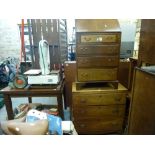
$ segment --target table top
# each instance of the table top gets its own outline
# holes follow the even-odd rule
[[[39,94],[37,93],[47,95],[52,93],[53,94],[62,93],[64,86],[64,81],[61,81],[58,85],[50,86],[52,87],[48,86],[42,86],[44,85],[40,86],[33,86],[35,87],[31,86],[27,88],[21,89],[10,88],[9,86],[8,86],[0,90],[1,93],[4,94]]]

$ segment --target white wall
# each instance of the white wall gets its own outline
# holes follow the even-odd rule
[[[5,58],[10,57],[20,58],[20,50],[21,46],[20,41],[20,36],[18,27],[17,22],[18,24],[18,20],[8,19],[0,19],[0,61],[4,60]]]
[[[119,19],[119,21],[121,29],[122,34],[121,39],[122,42],[129,42],[133,41],[134,42],[135,41],[136,27],[136,20],[134,19]]]

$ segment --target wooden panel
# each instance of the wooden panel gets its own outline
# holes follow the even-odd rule
[[[47,20],[45,19],[40,20],[42,21],[42,29],[43,39],[48,40],[50,40],[46,38],[49,38],[49,35],[47,27]]]
[[[133,85],[133,89],[131,103],[130,109],[129,126],[128,130],[129,134],[138,134],[142,135],[149,134],[155,134],[155,98],[154,100],[155,94],[155,75],[148,73],[139,69],[136,69],[134,79]]]
[[[37,32],[36,27],[36,20],[34,18],[32,21],[31,19],[32,28],[33,42],[34,46],[38,46]]]
[[[42,38],[42,31],[41,20],[40,19],[36,19],[36,34],[38,42],[38,46],[39,46],[39,42]]]
[[[106,105],[121,104],[125,104],[126,96],[126,94],[118,93],[113,92],[115,91],[110,92],[109,90],[109,93],[103,94],[102,93],[98,94],[85,94],[73,95],[73,97],[74,105],[79,106],[94,105]]]
[[[123,105],[112,105],[108,106],[110,105],[102,106],[74,106],[73,104],[73,114],[75,119],[78,120],[83,120],[85,118],[90,118],[88,119],[97,118],[103,119],[101,118],[107,119],[107,117],[115,119],[117,116],[117,118],[120,117],[124,117],[125,111],[125,104]]]
[[[121,39],[120,41],[121,38],[120,33],[104,33],[98,32],[100,33],[96,33],[90,32],[92,33],[78,33],[77,32],[76,37],[77,35],[76,40],[77,38],[76,42],[80,44],[102,44],[100,45],[104,44],[102,45],[107,44],[113,44],[120,43]]]
[[[63,63],[64,63],[65,60],[67,60],[67,31],[66,27],[68,27],[64,24],[66,24],[66,20],[60,20],[64,23],[63,26],[65,31],[63,31],[63,35],[61,35],[62,31],[61,33],[60,27],[60,23],[58,19],[33,19],[31,20],[32,26],[32,31],[34,47],[37,48],[38,48],[39,42],[42,38],[48,42],[50,47],[49,49],[50,55],[50,69],[53,69],[54,64],[55,65],[59,65]],[[35,56],[35,65],[38,69],[38,55],[37,50],[39,49],[36,49]],[[63,47],[63,51],[62,49],[61,47]],[[65,47],[65,51],[64,49]]]
[[[76,19],[75,22],[76,31],[79,32],[120,32],[120,26],[118,20],[114,19]]]
[[[141,63],[142,62],[148,63],[150,64],[154,64],[155,66],[155,19],[142,19],[141,24],[140,39],[139,48],[139,52],[138,61],[140,65]]]
[[[99,119],[94,119],[96,120],[79,121],[74,121],[75,128],[79,135],[80,134],[101,134],[117,132],[121,132],[122,130],[123,119],[118,119],[106,121],[103,121]]]
[[[66,99],[65,104],[66,102],[66,107],[69,106],[71,107],[72,105],[72,82],[75,82],[76,78],[76,62],[74,61],[67,61],[64,63],[64,67],[65,83],[65,91]]]
[[[80,82],[87,81],[95,81],[110,80],[117,80],[117,68],[110,68],[106,69],[78,69],[78,78],[77,76],[78,81],[82,81]]]
[[[130,66],[130,62],[129,61],[127,62],[120,61],[119,64],[118,78],[119,82],[127,88],[129,87],[129,76]]]
[[[81,67],[85,68],[89,67],[87,68],[94,68],[98,67],[99,68],[106,67],[110,66],[108,67],[117,66],[118,64],[118,59],[119,61],[118,57],[111,56],[110,58],[110,56],[108,57],[97,56],[93,57],[89,56],[91,57],[77,57],[77,64],[78,68],[83,68]]]
[[[95,35],[89,34],[81,35],[80,38],[80,42],[83,43],[113,43],[117,42],[118,38],[117,40],[117,35],[113,34],[108,34],[110,33],[106,34],[93,34]]]
[[[118,44],[116,45],[84,45],[86,46],[82,45],[77,45],[76,47],[76,51],[78,56],[87,55],[93,55],[98,56],[96,55],[105,56],[115,56],[119,54],[119,46]]]

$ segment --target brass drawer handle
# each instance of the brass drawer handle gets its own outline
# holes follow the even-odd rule
[[[80,48],[81,51],[85,52],[85,51],[89,49],[87,48]]]
[[[80,102],[81,103],[86,103],[86,100],[85,99],[81,99]]]
[[[85,124],[80,124],[80,127],[83,128],[85,127]]]
[[[121,101],[121,97],[115,97],[116,102],[117,101]]]
[[[85,110],[81,110],[80,113],[83,114],[85,113]]]
[[[117,123],[116,122],[112,122],[112,125],[117,125]]]
[[[112,109],[112,113],[117,114],[119,113],[119,109],[117,108],[113,110]]]
[[[88,74],[86,73],[82,73],[81,76],[84,77],[88,77]]]

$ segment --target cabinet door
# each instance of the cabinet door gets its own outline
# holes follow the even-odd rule
[[[128,133],[131,134],[155,134],[155,92],[155,75],[148,73],[139,69],[136,69],[134,79],[133,85],[133,89],[131,103],[130,111],[129,124]]]

